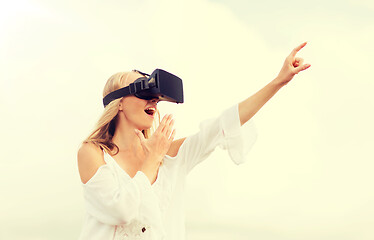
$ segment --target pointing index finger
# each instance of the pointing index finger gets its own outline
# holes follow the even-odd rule
[[[300,45],[293,49],[290,55],[290,56],[295,57],[298,51],[302,49],[307,43],[308,42],[305,42],[301,44]]]

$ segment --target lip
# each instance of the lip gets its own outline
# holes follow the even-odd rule
[[[153,119],[154,119],[155,114],[151,115],[150,115],[146,113],[145,113],[147,116]]]
[[[156,112],[157,110],[157,105],[148,105],[144,110],[152,107],[155,108]]]
[[[154,119],[154,117],[157,111],[157,105],[155,105],[151,104],[153,105],[148,105],[144,110],[145,114],[151,118]],[[150,109],[148,108],[154,108],[155,110],[153,114],[154,115],[150,115],[145,112],[146,109]]]

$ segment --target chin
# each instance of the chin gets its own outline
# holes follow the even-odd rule
[[[149,129],[153,126],[154,120],[154,116],[148,116],[148,115],[144,117],[143,116],[135,121],[138,123],[138,129],[145,130]]]
[[[139,129],[143,130],[147,130],[151,128],[153,124],[153,122],[150,124],[144,125],[139,127]]]

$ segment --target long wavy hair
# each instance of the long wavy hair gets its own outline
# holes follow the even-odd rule
[[[119,110],[119,103],[122,98],[114,100],[107,105],[104,109],[103,113],[99,119],[94,129],[91,133],[82,143],[87,143],[91,142],[97,146],[113,156],[119,152],[119,148],[112,140],[117,122],[117,118]],[[128,81],[129,75],[139,71],[134,70],[131,72],[120,72],[113,75],[108,79],[105,85],[103,92],[103,98],[109,93],[121,88],[128,86],[131,83]],[[153,124],[151,128],[142,131],[146,139],[150,137],[159,125],[160,121],[160,115],[158,110],[157,110]]]

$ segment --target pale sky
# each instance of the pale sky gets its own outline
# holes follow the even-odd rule
[[[186,196],[186,220],[188,239],[237,239],[276,240],[311,239],[330,240],[373,239],[374,211],[373,171],[374,113],[372,58],[374,54],[374,3],[368,0],[356,1],[260,1],[228,0],[210,1],[205,0],[69,1],[17,0],[0,3],[0,111],[2,124],[0,183],[2,194],[0,200],[0,239],[22,240],[77,239],[81,228],[85,209],[76,162],[76,153],[80,143],[90,132],[102,112],[102,92],[105,82],[113,73],[135,69],[150,73],[154,68],[161,68],[180,76],[184,82],[185,104],[160,103],[161,114],[174,113],[178,138],[197,132],[200,121],[217,115],[223,110],[250,96],[276,77],[286,57],[293,48],[304,41],[308,41],[308,45],[297,54],[313,66],[298,75],[275,95],[254,117],[259,137],[245,164],[236,167],[220,148],[208,159],[193,170],[188,178]]]

